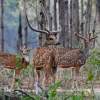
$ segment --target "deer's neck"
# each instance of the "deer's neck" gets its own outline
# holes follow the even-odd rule
[[[85,47],[83,50],[84,53],[86,58],[88,58],[89,54],[89,47]]]
[[[23,55],[23,57],[27,62],[31,61],[29,59],[29,56],[27,55]]]

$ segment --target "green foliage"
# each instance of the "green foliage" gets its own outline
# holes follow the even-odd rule
[[[95,95],[93,87],[94,87],[94,82],[96,79],[98,75],[99,73],[100,75],[100,73],[97,72],[100,72],[100,49],[94,49],[91,51],[91,55],[88,59],[87,61],[88,69],[87,67],[88,72],[87,77],[87,81],[90,81],[91,85],[91,89],[93,94],[93,100],[95,99]]]
[[[30,64],[26,67],[28,68],[23,69],[22,72],[24,76],[29,76],[30,73],[33,77],[34,76],[34,72],[33,65]]]
[[[55,91],[60,87],[61,83],[61,81],[56,81],[55,83],[49,86],[49,93],[51,91]]]
[[[87,65],[88,66],[87,71],[88,69],[88,75],[87,79],[88,81],[92,81],[96,76],[100,70],[100,50],[98,49],[94,49],[91,51],[91,55],[87,60],[86,66]]]
[[[40,96],[34,95],[34,100],[41,100]]]
[[[93,49],[93,52],[92,50],[91,55],[87,61],[89,65],[90,64],[91,64],[95,66],[98,65],[100,66],[100,50],[98,49]]]
[[[16,79],[15,82],[16,89],[18,89],[19,88],[21,84],[21,80],[20,79]]]
[[[81,93],[80,91],[76,93],[74,92],[69,95],[67,93],[67,97],[66,94],[63,100],[84,100],[84,95],[85,97],[83,90]]]
[[[16,69],[20,69],[22,67],[21,64],[22,66],[21,61],[21,55],[17,54],[16,57]]]
[[[58,100],[59,97],[57,93],[57,89],[61,86],[61,81],[56,81],[55,83],[49,86],[47,91],[44,90],[44,92],[43,90],[41,95],[34,95],[34,99],[37,100],[43,100],[43,98],[46,98],[46,100]]]
[[[24,96],[20,99],[23,100],[33,100],[33,99],[27,96]]]
[[[61,86],[61,81],[57,81],[49,87],[48,94],[48,100],[56,100],[57,93],[57,89]]]
[[[90,81],[92,81],[94,78],[94,76],[91,70],[90,72],[89,70],[87,80]]]

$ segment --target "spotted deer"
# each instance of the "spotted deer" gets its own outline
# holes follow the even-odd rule
[[[98,36],[92,36],[92,34],[90,33],[85,36],[81,36],[80,34],[76,34],[75,32],[75,34],[78,38],[82,39],[84,44],[84,48],[83,49],[75,48],[70,49],[61,47],[56,47],[52,48],[53,50],[53,51],[55,58],[55,62],[56,66],[60,67],[61,68],[68,68],[72,67],[76,69],[76,73],[79,74],[79,70],[81,66],[85,64],[86,60],[87,59],[89,55],[90,43],[94,41],[93,40]]]
[[[56,67],[54,63],[55,63],[54,60],[55,60],[53,50],[52,48],[44,47],[39,47],[34,49],[33,50],[33,54],[32,61],[31,65],[32,64],[36,72],[36,76],[35,79],[36,77],[35,82],[35,89],[37,92],[36,93],[37,95],[39,91],[38,91],[40,87],[40,71],[42,71],[43,69],[44,75],[43,81],[45,83],[43,84],[46,88],[53,80],[54,83],[55,79],[55,75],[54,77],[55,74],[54,74],[56,71]]]
[[[40,74],[40,70],[43,69],[44,69],[45,77],[45,81],[47,80],[46,84],[47,84],[49,76],[53,76],[51,77],[55,78],[56,69],[59,67],[62,68],[71,68],[71,67],[75,68],[77,73],[79,74],[79,70],[81,66],[85,64],[86,60],[89,55],[89,52],[90,44],[96,37],[97,36],[93,37],[92,36],[90,33],[85,37],[84,37],[79,34],[77,34],[75,33],[76,36],[80,38],[84,41],[84,48],[83,50],[78,48],[74,48],[70,49],[62,47],[56,47],[55,45],[61,44],[57,41],[59,40],[54,40],[57,39],[57,32],[55,33],[56,32],[52,33],[54,32],[48,32],[47,35],[46,41],[44,45],[45,47],[36,48],[37,50],[36,54],[33,60],[34,64],[32,65],[34,65],[38,76],[38,80],[39,80]]]
[[[45,77],[44,81],[46,86],[47,85],[49,85],[47,84],[51,81],[49,81],[50,77],[53,78],[50,76],[53,76],[53,72],[55,71],[55,67],[54,64],[55,66],[54,62],[54,58],[53,51],[51,48],[47,48],[43,47],[41,48],[37,48],[36,55],[37,56],[34,56],[33,60],[33,64],[35,68],[38,75],[38,81],[40,77],[40,72],[38,71],[43,70],[44,70]]]
[[[18,63],[20,63],[20,65],[18,69],[16,66],[16,62],[17,58],[16,60],[16,55],[2,52],[0,52],[0,64],[4,66],[4,68],[11,69],[15,70],[15,75],[13,76],[12,87],[11,85],[11,90],[14,88],[16,76],[19,76],[20,75],[20,71],[24,68],[26,68],[29,63],[29,62],[26,61],[26,58],[25,60],[23,56],[22,55]]]
[[[37,79],[39,82],[40,78],[40,72],[43,68],[44,69],[45,77],[45,82],[44,83],[48,84],[49,82],[49,76],[55,75],[53,74],[55,69],[56,69],[54,65],[55,65],[54,62],[54,58],[53,54],[54,56],[53,49],[46,47],[46,45],[51,45],[51,44],[55,45],[59,44],[57,40],[57,36],[56,38],[57,35],[56,35],[58,31],[55,31],[49,32],[46,28],[43,30],[36,29],[31,26],[27,16],[27,14],[24,15],[26,15],[26,19],[29,27],[32,31],[38,32],[44,34],[45,34],[46,38],[46,40],[43,46],[43,47],[36,48],[35,56],[34,54],[33,57],[33,66],[35,67],[37,74]]]
[[[49,69],[47,66],[48,70],[47,69],[43,72],[46,72],[49,76],[49,73],[48,73],[53,66],[55,66],[55,68],[59,68],[57,67],[64,68],[68,68],[73,67],[77,70],[75,71],[79,71],[80,67],[85,64],[87,58],[89,54],[88,55],[89,51],[89,48],[90,42],[96,38],[97,37],[91,37],[91,34],[87,35],[89,36],[84,37],[80,35],[76,34],[75,35],[83,40],[84,40],[84,44],[85,46],[83,50],[82,50],[78,48],[69,49],[67,48],[61,47],[63,48],[59,47],[55,47],[55,45],[59,44],[58,40],[57,36],[58,38],[57,30],[56,32],[52,32],[48,30],[44,29],[46,30],[38,30],[32,27],[29,22],[27,17],[27,13],[26,16],[26,17],[28,24],[28,25],[30,28],[31,29],[34,31],[38,32],[43,33],[46,35],[46,40],[44,45],[45,49],[42,47],[41,46],[41,50],[40,49],[36,48],[38,49],[37,51],[39,52],[39,50],[41,51],[44,51],[43,54],[41,52],[39,53],[36,53],[37,56],[38,54],[42,56],[38,56],[39,58],[38,60],[37,58],[37,63],[40,59],[41,57],[42,61],[41,59],[42,63],[41,62],[40,67],[45,68],[43,69],[47,68],[44,66],[47,65],[48,59],[44,59],[48,54],[49,56],[48,58],[54,59],[53,62],[53,64],[55,65],[51,66],[52,65],[50,60],[49,60],[50,62],[48,63]],[[49,55],[47,52],[48,50],[49,52],[49,48],[51,52],[50,53]],[[38,66],[37,69],[36,67],[35,67],[37,71]],[[39,64],[34,65],[36,66]],[[52,53],[52,57],[51,55]]]

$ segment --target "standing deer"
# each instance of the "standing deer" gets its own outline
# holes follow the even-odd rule
[[[53,54],[55,54],[51,52],[53,52],[53,49],[46,47],[45,46],[49,44],[49,45],[54,44],[52,45],[56,45],[59,43],[55,40],[57,40],[56,33],[59,31],[55,31],[49,32],[47,29],[43,30],[36,29],[31,26],[28,19],[26,12],[25,11],[26,18],[29,28],[33,31],[38,32],[44,34],[45,34],[46,38],[46,39],[48,42],[47,43],[45,42],[43,47],[37,48],[36,49],[36,53],[34,57],[33,55],[33,64],[36,70],[37,74],[37,79],[39,82],[40,78],[40,70],[44,69],[45,77],[45,83],[48,84],[49,80],[48,78],[50,78],[48,77],[54,75],[52,74],[54,70],[51,70],[54,68],[55,70],[55,66],[52,65],[54,65],[54,61],[53,58],[54,60]],[[55,36],[52,36],[54,35],[55,33]],[[52,34],[53,32],[53,35]]]
[[[50,48],[53,54],[53,59],[54,57],[53,63],[56,64],[52,66],[54,66],[62,68],[68,68],[72,67],[76,69],[77,74],[79,74],[79,70],[81,66],[85,64],[86,60],[89,55],[90,43],[97,37],[92,37],[90,33],[85,37],[82,36],[78,34],[74,34],[78,37],[81,38],[84,42],[84,49],[82,50],[78,48],[72,48],[72,49],[56,47],[55,46],[53,47],[49,45],[55,45],[59,44],[58,39],[57,32],[51,32],[47,30],[44,31],[43,29],[43,31],[37,30],[31,27],[29,23],[28,23],[30,28],[34,31],[39,32],[46,33],[46,40],[44,45],[46,48],[44,49]],[[50,66],[51,68],[53,67],[51,66]]]
[[[91,34],[88,34],[88,36],[84,37],[80,35],[76,34],[75,35],[83,40],[84,40],[84,45],[85,45],[83,50],[82,50],[78,48],[68,49],[69,48],[51,47],[50,45],[54,44],[54,45],[58,43],[59,45],[58,41],[57,41],[54,39],[58,39],[54,37],[57,37],[57,34],[52,34],[54,33],[47,30],[43,31],[45,30],[39,30],[32,28],[32,27],[29,22],[27,17],[27,13],[26,16],[26,17],[29,27],[34,31],[44,33],[46,34],[46,38],[47,40],[44,45],[44,46],[48,47],[46,48],[44,49],[48,50],[47,48],[50,48],[52,52],[51,54],[52,54],[54,59],[53,62],[55,64],[54,66],[62,68],[68,68],[72,67],[76,69],[77,73],[79,73],[79,70],[81,66],[85,64],[86,60],[89,55],[89,50],[90,42],[96,38],[97,37],[91,37]],[[51,42],[48,43],[48,40],[53,40],[53,42]],[[44,52],[45,57],[47,54],[47,53],[45,54]],[[55,41],[57,42],[55,43],[54,43]],[[52,68],[52,66],[49,67]],[[48,72],[47,69],[46,71]],[[45,69],[45,66],[44,67]]]
[[[55,72],[56,69],[54,65],[55,65],[54,62],[55,64],[54,59],[55,59],[54,56],[53,49],[45,47],[40,47],[38,48],[33,49],[32,66],[33,65],[34,66],[36,73],[36,78],[35,85],[36,93],[37,95],[39,91],[37,90],[39,90],[40,76],[40,71],[43,70],[45,75],[43,76],[45,76],[43,82],[44,80],[44,85],[47,86],[48,86],[48,83],[49,85],[51,81],[54,81],[55,77],[54,79],[54,74],[56,71]]]
[[[84,44],[84,49],[82,50],[78,48],[72,48],[72,49],[56,47],[52,48],[54,52],[53,51],[55,58],[55,63],[56,65],[54,66],[57,66],[61,68],[68,68],[72,67],[76,69],[76,74],[79,74],[79,70],[81,66],[85,64],[87,57],[88,59],[89,54],[90,44],[97,36],[95,36],[93,37],[90,32],[89,34],[88,34],[84,37],[79,34],[74,33],[76,34],[75,35],[79,38],[83,40]]]
[[[23,58],[25,57],[21,56],[21,58],[20,58],[18,63],[20,63],[20,64],[19,68],[16,67],[17,59],[16,60],[16,55],[2,52],[0,52],[0,64],[1,64],[5,67],[3,68],[11,69],[15,70],[15,75],[13,76],[12,87],[11,85],[11,90],[14,88],[16,76],[19,76],[20,75],[20,71],[24,68],[26,68],[29,63],[30,62],[25,61],[27,60]]]

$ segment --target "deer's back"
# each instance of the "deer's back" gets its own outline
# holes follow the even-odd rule
[[[5,67],[6,68],[11,69],[15,69],[16,67],[17,62],[16,55],[2,52],[0,52],[0,63],[4,65]],[[18,63],[20,63],[21,66],[18,67],[22,68],[25,67],[26,69],[27,65],[27,62],[24,62],[26,61],[22,58],[21,57]]]
[[[43,66],[50,65],[51,64],[52,54],[53,54],[52,51],[54,51],[50,48],[40,47],[42,48],[37,48],[35,56],[34,55],[33,60],[34,66],[38,69],[45,67]]]
[[[16,56],[14,55],[1,52],[0,53],[0,63],[5,65],[5,67],[14,68],[16,63]]]
[[[77,49],[73,49],[61,48],[56,48],[56,57],[55,58],[56,64],[62,67],[66,67],[64,68],[69,67],[74,67],[83,65],[85,63],[85,59],[84,54],[82,51],[82,50],[75,48]]]

